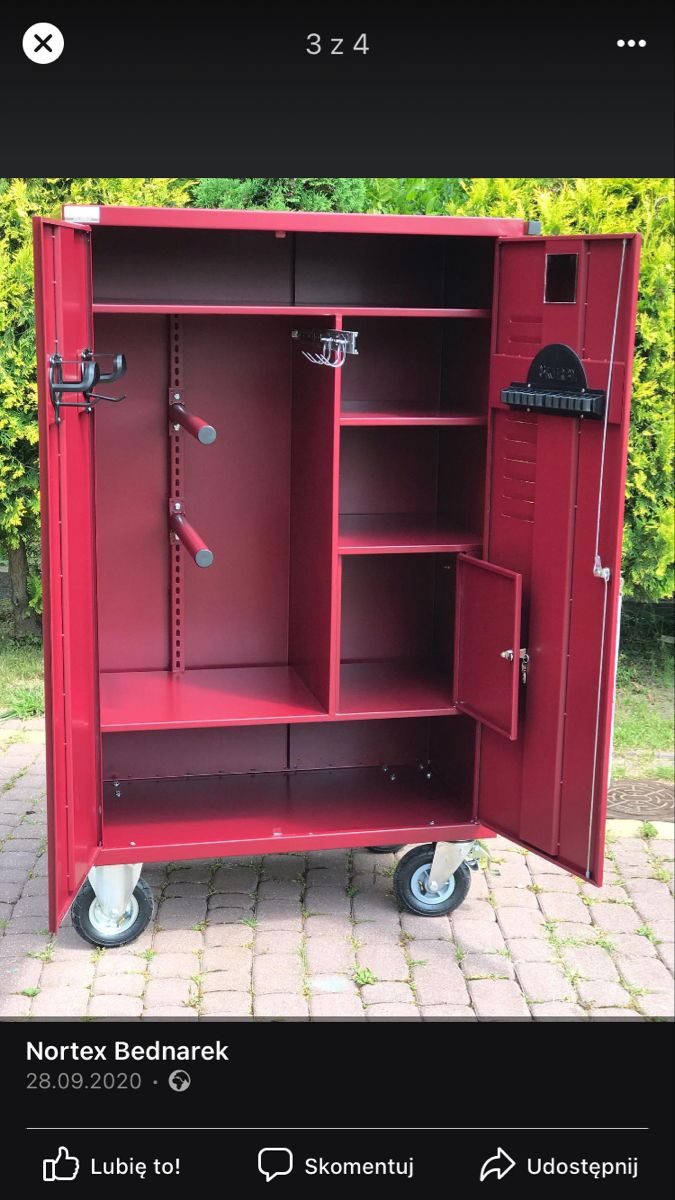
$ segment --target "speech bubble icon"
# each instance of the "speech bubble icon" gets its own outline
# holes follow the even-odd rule
[[[265,1147],[260,1150],[258,1156],[258,1171],[264,1175],[268,1183],[277,1177],[289,1175],[293,1169],[293,1154],[291,1150],[285,1147]]]

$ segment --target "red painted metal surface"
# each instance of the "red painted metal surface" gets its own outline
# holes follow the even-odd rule
[[[162,670],[171,667],[171,605],[167,604],[172,578],[169,557],[168,500],[177,493],[169,472],[168,430],[166,421],[169,353],[169,323],[165,317],[114,317],[95,317],[95,343],[105,349],[124,349],[128,368],[122,384],[127,400],[117,405],[98,404],[95,415],[96,495],[99,654],[101,670]]]
[[[187,394],[200,396],[200,415],[223,434],[207,451],[188,437],[183,443],[183,483],[186,514],[214,553],[214,564],[207,570],[195,570],[188,561],[183,576],[185,668],[274,666],[288,664],[291,538],[292,358],[291,331],[295,324],[288,318],[250,317],[187,317],[182,317],[182,382]],[[310,612],[310,598],[296,593],[294,603],[303,605],[303,615]]]
[[[458,413],[450,414],[429,410],[411,411],[388,409],[382,411],[368,410],[360,410],[347,404],[342,411],[340,419],[341,425],[350,426],[473,426],[482,426],[487,424],[487,418],[479,415]]]
[[[290,771],[317,770],[328,768],[377,767],[383,768],[395,763],[415,767],[428,761],[432,721],[422,718],[407,720],[397,718],[388,720],[328,722],[311,725],[300,724],[289,727],[288,766]],[[470,791],[465,798],[470,804]]]
[[[373,237],[344,233],[315,235],[300,233],[295,236],[295,300],[300,304],[315,305],[330,302],[339,306],[379,307],[393,304],[410,308],[464,306],[464,297],[456,292],[449,297],[444,294],[444,284],[448,277],[444,264],[447,242],[417,234],[403,239],[396,235]]]
[[[451,787],[428,780],[414,767],[402,766],[393,782],[380,768],[313,771],[157,781],[147,780],[123,784],[121,798],[115,798],[111,784],[105,787],[104,841],[96,863],[125,862],[133,851],[145,861],[240,853],[273,853],[282,850],[303,851],[335,847],[422,841],[446,837],[468,838],[477,836],[476,824],[471,822],[469,806],[455,800]]]
[[[288,765],[288,728],[285,724],[237,726],[219,730],[215,737],[210,728],[175,728],[159,731],[104,733],[102,739],[103,780],[192,777],[286,770]]]
[[[565,742],[563,757],[563,780],[561,792],[560,860],[584,866],[591,879],[600,882],[602,877],[609,763],[611,754],[614,656],[619,635],[618,621],[623,511],[625,492],[633,354],[638,290],[640,241],[637,237],[627,242],[621,302],[618,313],[617,338],[618,353],[614,368],[610,412],[620,424],[608,427],[599,546],[602,560],[612,573],[608,587],[604,645],[601,640],[602,628],[598,591],[603,585],[588,573],[588,553],[595,549],[590,544],[588,521],[581,528],[574,548],[573,574],[577,589],[569,636],[568,708],[574,712],[594,683],[596,697],[600,680],[597,740],[595,745],[593,726],[575,728],[575,736]],[[589,428],[583,430],[579,458],[579,507],[584,512],[597,510],[596,478],[588,467],[599,451]],[[602,246],[594,245],[589,276],[601,291],[618,284],[615,262],[607,261],[610,242]],[[596,298],[592,318],[590,312],[587,338],[593,338],[602,318],[594,313],[600,305]],[[587,795],[589,778],[594,783],[593,804],[589,809]],[[595,653],[590,659],[584,650],[595,637]],[[599,378],[601,372],[594,366],[588,377]],[[607,384],[606,363],[602,383]],[[603,347],[592,345],[595,354]],[[609,280],[603,275],[609,269]]]
[[[51,921],[54,927],[92,860],[104,863],[485,836],[486,824],[599,883],[601,860],[637,264],[637,242],[626,240],[606,439],[599,554],[613,573],[607,587],[592,571],[603,437],[602,424],[513,412],[501,404],[500,388],[522,378],[540,345],[565,340],[582,356],[590,387],[607,387],[622,238],[529,238],[523,221],[101,208],[93,229],[93,304],[87,257],[88,229],[48,222],[38,226],[37,283],[49,730]],[[57,432],[45,388],[45,356],[63,342],[72,358],[91,341],[95,312],[97,347],[126,353],[125,404],[98,407],[94,419],[70,410]],[[291,330],[302,326],[356,329],[359,353],[336,372],[308,364],[292,346]],[[170,502],[177,500],[216,558],[208,571],[198,571],[169,534]],[[544,304],[547,253],[579,254],[574,304]],[[168,389],[178,386],[219,439],[208,450],[169,424]],[[532,658],[527,685],[518,684],[519,667],[491,654],[523,644]],[[120,799],[107,784],[99,823],[100,741],[105,778],[123,781]],[[458,621],[454,620],[458,550],[482,551],[486,560],[461,559]],[[517,579],[522,576],[522,638],[516,637]],[[458,713],[452,674],[470,713]],[[493,295],[491,252],[499,237]],[[99,713],[96,614],[101,668]],[[432,781],[417,766],[431,761]]]
[[[216,437],[216,429],[194,413],[187,410],[183,403],[169,403],[168,420],[179,425],[200,443],[205,444],[212,444]],[[170,388],[170,398],[179,393]]]
[[[428,315],[422,317],[354,316],[344,314],[344,327],[357,332],[358,356],[352,357],[341,373],[341,411],[368,411],[391,408],[407,411],[441,407],[441,369],[443,328],[455,320],[443,321]],[[462,328],[474,323],[461,321]]]
[[[292,356],[291,474],[290,495],[290,544],[288,660],[326,711],[330,708],[334,689],[331,671],[331,637],[335,615],[336,595],[333,587],[335,546],[333,514],[336,488],[338,385],[341,372],[320,368],[308,362],[296,347]],[[334,322],[320,322],[319,327],[332,327]],[[298,327],[313,323],[300,320]]]
[[[67,379],[81,378],[75,359],[93,343],[91,308],[91,262],[88,230],[36,218],[34,225],[40,439],[40,472],[42,509],[45,682],[47,720],[47,773],[49,833],[49,893],[50,927],[55,930],[92,864],[99,838],[100,753],[98,731],[95,532],[93,429],[94,416],[76,408],[63,409],[57,425],[49,391],[49,356],[58,353],[64,361],[63,376]]]
[[[342,428],[340,478],[341,545],[343,552],[395,552],[399,541],[403,550],[414,549],[415,545],[442,553],[444,549],[457,550],[481,544],[482,508],[482,484],[485,450],[485,430],[479,426],[452,428],[414,427],[349,427]]]
[[[323,316],[339,313],[347,317],[416,318],[481,319],[486,321],[491,315],[489,309],[411,307],[404,306],[386,307],[354,305],[350,306],[332,304],[322,305],[243,304],[204,304],[149,302],[140,303],[99,301],[94,303],[94,312],[115,315],[130,313],[141,315],[161,314],[212,315],[259,315],[278,316],[282,315]]]
[[[628,430],[630,368],[637,282],[638,238],[519,240],[499,245],[495,287],[488,500],[485,543],[487,559],[523,575],[523,638],[531,657],[527,686],[523,690],[522,737],[510,746],[489,730],[482,730],[477,785],[478,813],[493,827],[596,883],[601,883],[604,818],[612,702],[610,681],[616,641],[616,605],[619,583],[622,505]],[[594,575],[595,534],[603,447],[603,423],[507,412],[500,399],[500,387],[526,376],[527,366],[541,345],[564,340],[582,357],[591,387],[610,387],[599,555],[612,574],[608,585]],[[544,303],[546,249],[579,254],[575,304]]]
[[[101,726],[104,731],[204,727],[216,727],[241,723],[286,722],[320,717],[325,711],[295,670],[286,666],[189,669],[180,674],[152,671],[102,673],[101,678]]]
[[[432,555],[360,555],[342,557],[341,658],[346,664],[369,661],[396,662],[433,661],[436,563]]]
[[[429,661],[404,662],[372,662],[344,663],[341,668],[340,683],[339,712],[350,716],[375,717],[389,716],[394,713],[402,716],[449,714],[456,712],[449,675]]]
[[[252,211],[137,207],[102,206],[97,210],[100,226],[141,226],[145,228],[234,229],[246,230],[297,231],[321,233],[410,234],[477,236],[483,238],[518,236],[527,233],[527,221],[517,218],[489,218],[418,216],[369,214],[349,214],[294,212],[256,212]]]
[[[169,522],[170,528],[179,540],[197,566],[204,568],[211,566],[213,561],[213,554],[203,539],[190,523],[184,515],[175,512],[171,514]]]
[[[170,669],[176,673],[184,673],[186,664],[185,577],[186,558],[182,538],[172,536],[169,529],[169,553],[162,556],[161,565],[163,574],[165,562],[168,567],[170,576],[169,595]],[[184,510],[185,488],[185,470],[184,439],[180,427],[173,423],[169,427],[167,468],[168,474],[169,514],[180,506],[180,511]],[[181,316],[175,314],[168,320],[167,347],[168,353],[166,367],[169,384],[169,396],[181,396],[183,392],[183,322]]]
[[[457,600],[455,634],[454,693],[458,709],[511,740],[518,736],[518,713],[520,670],[522,581],[519,574],[460,553],[457,566]]]
[[[443,553],[471,549],[479,549],[482,543],[480,536],[455,528],[446,518],[431,516],[427,518],[417,516],[395,515],[343,515],[340,519],[339,550],[341,554],[424,553]]]

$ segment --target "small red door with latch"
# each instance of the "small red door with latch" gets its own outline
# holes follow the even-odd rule
[[[92,864],[99,841],[101,775],[100,771],[95,570],[93,414],[81,391],[54,392],[53,383],[81,381],[93,344],[90,232],[88,227],[36,218],[34,224],[43,560],[48,566],[43,575],[44,630],[50,877],[50,928],[55,931]]]
[[[458,556],[455,691],[458,708],[479,721],[475,813],[482,823],[586,879],[601,884],[618,626],[623,509],[640,240],[634,236],[505,239],[497,241],[490,379],[484,561]]]

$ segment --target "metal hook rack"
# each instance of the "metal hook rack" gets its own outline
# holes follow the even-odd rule
[[[118,403],[125,399],[125,395],[114,397],[98,393],[93,390],[99,383],[115,382],[125,374],[127,366],[124,354],[118,353],[102,353],[95,355],[90,349],[84,349],[78,359],[65,360],[57,352],[49,357],[49,384],[51,400],[55,411],[55,423],[59,424],[61,420],[60,412],[61,408],[79,408],[90,414],[97,402],[101,400],[113,403]],[[80,365],[80,378],[76,380],[63,380],[63,365]],[[112,358],[112,370],[107,372],[101,371],[97,358]],[[63,394],[70,395],[82,395],[82,400],[63,401]]]
[[[342,367],[348,355],[357,355],[356,340],[359,334],[355,331],[328,329],[292,330],[292,338],[300,344],[301,353],[309,361],[317,365],[323,365],[338,369]],[[311,349],[303,348],[301,343],[306,343]]]

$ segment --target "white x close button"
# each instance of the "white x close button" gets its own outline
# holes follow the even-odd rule
[[[64,47],[64,39],[63,35],[58,27],[48,22],[39,22],[30,26],[23,35],[22,44],[23,50],[27,58],[38,65],[47,65],[56,61],[62,54]]]

